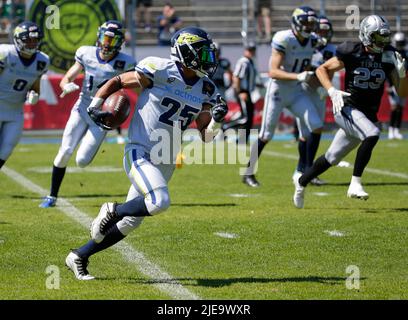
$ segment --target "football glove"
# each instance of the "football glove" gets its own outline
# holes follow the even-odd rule
[[[90,117],[95,123],[97,125],[102,128],[106,130],[110,130],[113,129],[107,126],[103,123],[104,118],[110,114],[110,113],[105,111],[101,111],[100,105],[101,106],[104,100],[100,98],[93,98],[91,103],[87,109],[87,112]]]
[[[214,106],[211,109],[211,115],[215,122],[220,123],[223,121],[225,116],[228,112],[228,107],[226,102],[219,93],[216,97],[216,102]]]
[[[314,73],[313,71],[306,71],[302,72],[298,74],[297,75],[297,80],[300,82],[307,82],[311,77]]]
[[[337,89],[333,87],[332,87],[328,89],[328,93],[331,99],[333,107],[333,113],[334,115],[338,113],[343,108],[344,104],[343,97],[348,96],[352,95],[351,94]]]
[[[33,90],[32,90],[28,92],[27,99],[27,103],[33,105],[37,104],[38,100],[39,100],[39,96],[38,93]]]
[[[62,98],[66,95],[79,89],[80,87],[76,84],[72,82],[68,82],[70,83],[65,84],[63,88],[63,92],[61,93],[60,98]]]
[[[395,51],[395,53],[393,56],[393,60],[396,70],[397,71],[400,78],[405,78],[406,75],[405,60],[401,55],[399,52]]]

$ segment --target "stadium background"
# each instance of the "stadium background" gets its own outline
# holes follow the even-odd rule
[[[135,56],[139,60],[149,55],[168,57],[169,48],[157,45],[157,27],[153,24],[150,32],[138,26],[135,15],[137,0],[106,0],[92,1],[62,0],[58,1],[42,0],[27,0],[25,4],[25,17],[40,24],[45,32],[45,41],[41,49],[50,55],[52,66],[50,72],[42,78],[42,92],[39,104],[35,106],[25,105],[25,120],[24,129],[29,130],[63,129],[68,118],[71,108],[79,94],[74,92],[63,99],[59,98],[60,90],[58,84],[64,72],[72,65],[75,52],[80,45],[94,45],[97,27],[104,21],[117,18],[125,22],[127,29],[127,43],[123,50]],[[222,55],[230,60],[233,66],[242,53],[242,43],[248,39],[255,39],[258,45],[257,56],[257,64],[265,82],[266,81],[270,51],[270,43],[264,39],[259,39],[256,34],[255,1],[247,0],[207,0],[204,5],[202,1],[192,0],[171,0],[184,25],[195,25],[205,28],[222,47]],[[295,6],[303,4],[310,5],[322,14],[326,14],[333,22],[335,32],[333,42],[336,43],[357,38],[358,30],[346,27],[346,18],[353,24],[357,21],[350,18],[350,14],[355,14],[357,6],[361,17],[371,13],[380,13],[388,19],[393,31],[408,32],[408,15],[403,14],[408,8],[408,4],[399,0],[384,1],[372,0],[347,1],[343,0],[312,0],[306,2],[291,0],[273,0],[271,4],[271,15],[272,33],[289,27],[290,16]],[[50,17],[54,11],[46,13],[46,7],[55,4],[59,10],[59,30],[45,27],[46,22],[56,23]],[[389,105],[387,93],[383,98],[379,116],[381,122],[386,123],[389,119]],[[263,91],[256,93],[259,99],[256,104],[255,125],[259,125],[262,117],[263,99]],[[153,0],[152,13],[152,21],[156,20],[166,1]],[[230,108],[229,119],[238,109],[232,90],[228,90],[227,97]],[[281,118],[281,125],[279,129],[287,128],[293,122],[290,113],[284,113]],[[12,33],[1,33],[1,42],[6,43],[11,41]],[[331,112],[327,112],[326,123],[329,127],[333,121]],[[403,122],[408,122],[408,108],[404,108]],[[136,101],[137,96],[129,92],[132,103]],[[11,18],[12,24],[16,24],[19,20]],[[329,100],[326,105],[329,111],[331,107]],[[81,85],[81,77],[76,82]],[[11,15],[16,14],[12,10]],[[129,121],[124,125],[125,129]]]

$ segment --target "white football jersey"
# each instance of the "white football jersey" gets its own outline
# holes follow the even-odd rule
[[[312,36],[307,41],[303,47],[299,42],[291,29],[287,29],[289,30],[278,31],[274,36],[272,40],[272,48],[284,54],[285,56],[281,68],[287,72],[300,73],[304,71],[306,67],[310,66],[316,43],[316,39]],[[280,84],[291,85],[295,85],[298,81],[283,81],[272,79]]]
[[[99,55],[99,48],[95,46],[83,46],[78,48],[75,55],[75,60],[83,66],[85,74],[79,99],[76,105],[80,110],[86,111],[86,109],[89,105],[93,97],[98,90],[98,86],[102,84],[103,82],[129,70],[134,70],[136,63],[135,59],[129,55],[120,52],[112,59],[108,61],[102,60]]]
[[[143,74],[153,82],[151,88],[145,88],[138,98],[134,114],[129,129],[129,142],[143,147],[148,154],[154,145],[158,143],[154,135],[164,133],[169,134],[170,139],[169,144],[172,144],[172,158],[178,152],[181,142],[173,142],[173,131],[176,135],[175,127],[179,128],[178,130],[184,131],[199,115],[204,104],[214,105],[216,96],[219,92],[214,83],[207,77],[197,78],[195,83],[186,83],[180,73],[179,68],[173,60],[155,57],[149,57],[142,60],[136,67],[136,71]]]
[[[42,52],[38,52],[29,60],[22,60],[19,55],[14,45],[8,44],[0,44],[0,115],[1,119],[5,119],[8,117],[12,117],[15,115],[21,115],[23,112],[23,105],[26,99],[27,93],[37,79],[47,72],[49,64],[49,57]]]

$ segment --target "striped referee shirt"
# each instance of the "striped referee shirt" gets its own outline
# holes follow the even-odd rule
[[[251,92],[255,89],[257,81],[258,72],[253,60],[249,58],[245,57],[241,57],[236,63],[235,68],[233,75],[240,78],[240,89],[239,87],[240,92],[244,91]]]

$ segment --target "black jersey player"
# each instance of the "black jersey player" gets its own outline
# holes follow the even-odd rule
[[[312,179],[338,163],[351,151],[358,146],[352,178],[346,196],[353,198],[368,199],[369,195],[364,190],[361,181],[361,177],[365,168],[369,161],[373,150],[379,138],[380,132],[378,125],[377,114],[384,89],[384,82],[388,77],[398,90],[400,80],[406,76],[404,60],[398,52],[390,45],[390,28],[388,23],[383,17],[376,15],[371,15],[362,20],[360,27],[359,42],[345,42],[337,48],[336,55],[317,69],[316,73],[323,86],[327,89],[333,105],[334,118],[339,128],[328,150],[314,162],[313,166],[304,173],[295,183],[295,192],[293,197],[294,205],[298,208],[302,208],[304,204],[304,196],[305,188]],[[335,72],[345,68],[345,93],[333,87],[330,77]]]

